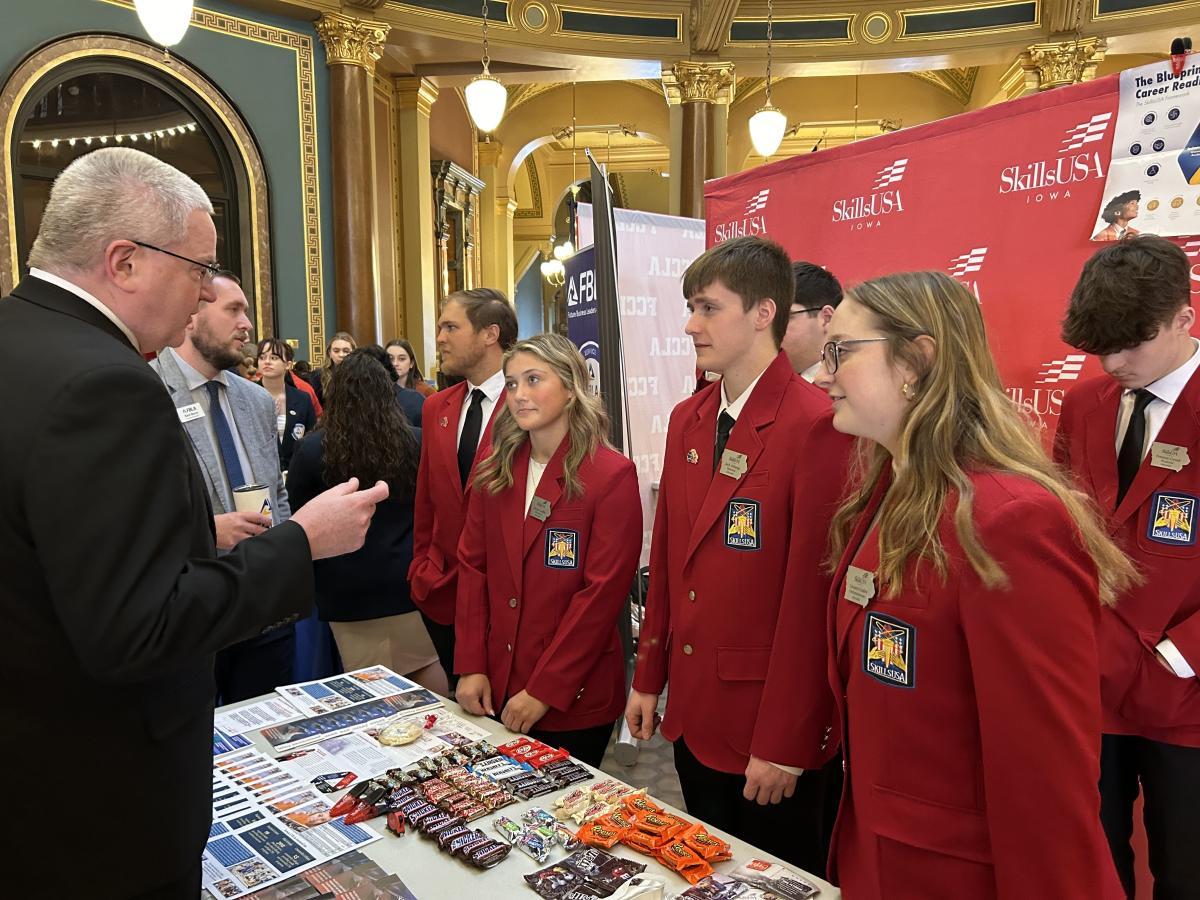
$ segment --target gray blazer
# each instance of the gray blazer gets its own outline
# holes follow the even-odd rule
[[[285,484],[280,471],[274,402],[266,388],[231,373],[228,378],[228,396],[238,434],[248,457],[252,483],[269,485],[274,523],[278,524],[291,516]],[[226,508],[225,491],[217,488],[223,484],[223,470],[203,419],[194,419],[183,424],[202,471],[206,488],[216,515],[234,511]],[[193,396],[177,363],[175,351],[166,347],[151,364],[168,389],[176,409],[193,404]]]

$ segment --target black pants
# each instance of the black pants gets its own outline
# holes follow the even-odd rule
[[[422,611],[421,616],[437,653],[440,662],[447,675],[451,697],[453,695],[458,681],[458,677],[454,672],[455,629],[453,624],[443,625],[433,620]]]
[[[696,759],[682,737],[674,742],[675,764],[688,813],[762,850],[814,875],[825,877],[827,851],[822,849],[826,769],[805,771],[798,779],[793,796],[775,804],[762,805],[744,798],[745,776],[717,771],[706,766]]]
[[[1200,826],[1196,823],[1200,802],[1200,749],[1167,744],[1133,736],[1104,734],[1102,738],[1101,773],[1101,818],[1117,870],[1128,898],[1135,896],[1134,854],[1130,842],[1133,831],[1133,807],[1141,786],[1144,793],[1143,819],[1147,835],[1149,867],[1154,879],[1153,900],[1196,900],[1200,895],[1194,860],[1200,845]]]
[[[569,751],[573,757],[595,768],[599,768],[605,754],[616,722],[582,729],[561,731],[549,731],[533,728],[528,732],[528,736],[556,748],[563,748]]]
[[[288,625],[227,647],[216,654],[215,673],[218,706],[238,702],[273,692],[276,687],[292,683],[296,642],[294,625]]]

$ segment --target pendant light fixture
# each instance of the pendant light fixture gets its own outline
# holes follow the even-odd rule
[[[176,45],[183,39],[191,20],[193,9],[193,0],[135,0],[135,8],[139,19],[151,40],[165,48]]]
[[[751,139],[756,151],[764,158],[768,158],[778,150],[785,132],[787,123],[786,115],[771,103],[772,58],[773,42],[773,0],[768,0],[767,35],[766,104],[749,119],[749,127]]]
[[[483,69],[481,74],[474,77],[465,89],[465,97],[470,116],[476,128],[482,133],[491,134],[499,125],[504,116],[507,100],[507,91],[503,84],[489,72],[490,61],[488,49],[488,0],[482,0],[482,40],[483,52],[482,61]]]

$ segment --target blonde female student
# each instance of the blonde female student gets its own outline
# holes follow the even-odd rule
[[[1001,898],[1118,898],[1122,896],[1099,819],[1100,681],[1096,628],[1102,603],[1111,603],[1137,578],[1130,563],[1109,539],[1094,509],[1047,457],[1037,434],[1006,396],[987,344],[979,303],[965,287],[940,272],[915,272],[874,279],[851,289],[832,317],[817,383],[832,396],[835,429],[862,438],[861,478],[831,523],[833,558],[839,561],[830,598],[831,682],[843,725],[846,782],[833,838],[831,876],[848,900],[997,900]]]
[[[594,767],[600,765],[615,723],[624,710],[625,667],[617,625],[636,572],[642,541],[641,507],[635,466],[607,443],[608,420],[600,399],[590,394],[584,360],[572,343],[557,334],[542,334],[518,343],[504,355],[505,403],[494,424],[492,452],[477,468],[459,551],[461,567],[457,591],[455,670],[461,675],[456,698],[470,713],[497,715],[507,727],[566,750]]]

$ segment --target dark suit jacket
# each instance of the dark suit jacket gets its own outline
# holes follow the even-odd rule
[[[361,621],[412,612],[416,609],[411,599],[407,574],[413,556],[413,510],[416,481],[405,491],[398,491],[377,506],[362,548],[355,552],[314,562],[318,614],[322,621]],[[297,445],[288,474],[287,486],[289,496],[296,510],[328,488],[323,471],[323,428],[307,436]],[[421,429],[413,429],[419,444]]]
[[[138,860],[115,880],[89,879],[89,897],[135,896],[185,876],[197,863],[208,832],[211,801],[212,658],[215,650],[259,632],[265,625],[308,608],[313,593],[309,547],[300,525],[283,523],[218,560],[203,479],[166,388],[115,325],[79,297],[31,276],[0,302],[0,383],[22,386],[5,394],[6,425],[0,432],[0,632],[5,636],[0,679],[14,687],[4,704],[17,731],[0,743],[0,763],[7,771],[33,771],[29,789],[14,793],[5,814],[20,823],[5,850],[12,858],[46,859],[45,836],[62,828],[62,803],[53,797],[69,781],[87,792],[89,808],[104,811],[105,822],[72,845],[69,865],[36,866],[10,873],[5,892],[25,898],[77,896],[79,873],[103,871],[134,846]]]
[[[283,435],[279,445],[279,453],[280,469],[286,472],[289,468],[295,448],[305,436],[316,428],[317,416],[308,394],[301,389],[285,383],[286,422]]]
[[[396,399],[401,409],[413,427],[422,428],[422,409],[426,398],[416,390],[402,387],[398,382],[395,386]]]

